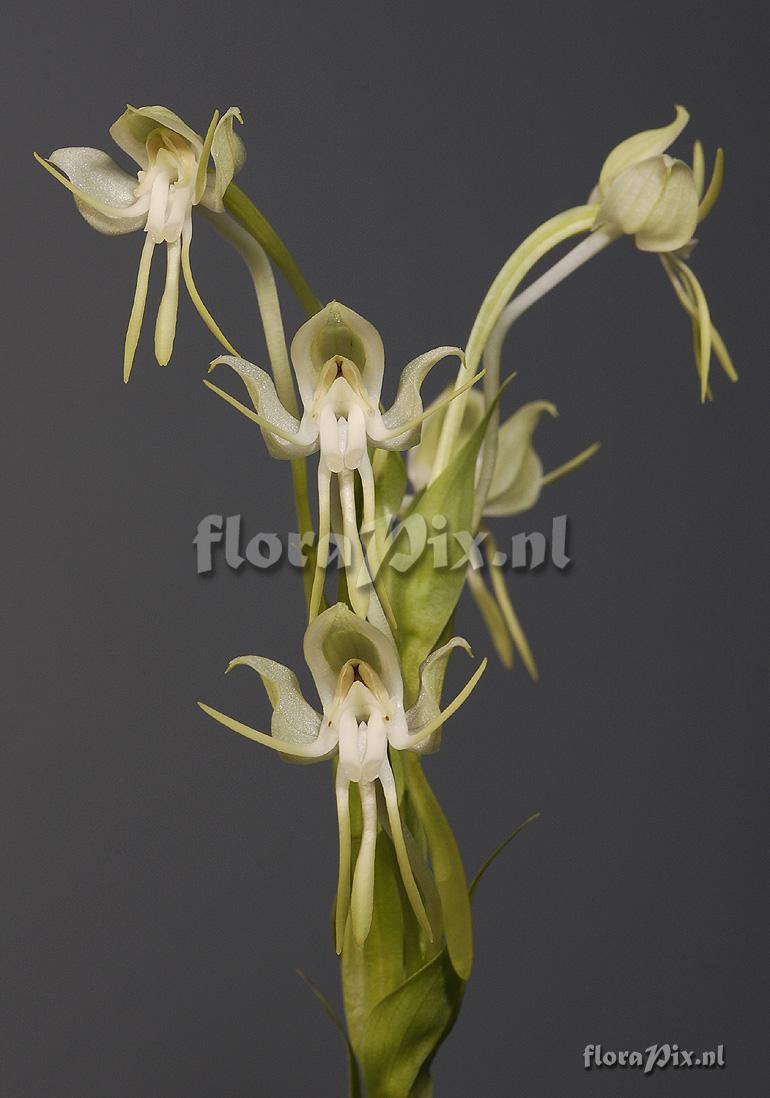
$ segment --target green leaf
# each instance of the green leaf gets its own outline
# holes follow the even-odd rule
[[[427,539],[416,559],[400,572],[397,566],[398,554],[406,551],[408,539],[396,533],[388,546],[382,575],[389,602],[398,625],[396,640],[404,672],[407,706],[413,702],[419,686],[419,666],[435,646],[459,599],[466,576],[463,549],[454,534],[469,535],[472,528],[476,461],[489,420],[502,392],[502,387],[487,412],[465,444],[441,475],[424,492],[409,513],[406,526],[426,533]],[[444,540],[446,545],[446,565],[429,542],[438,535],[443,540],[435,547],[441,552]]]
[[[224,194],[224,206],[238,222],[245,229],[254,237],[284,274],[308,317],[312,316],[323,307],[311,289],[284,242],[264,215],[240,188],[231,182]]]
[[[481,867],[475,876],[469,890],[469,896],[472,901],[475,892],[481,880],[496,859],[513,839],[526,827],[539,818],[540,814],[538,811],[530,816],[521,823],[506,837],[486,860]]]
[[[424,830],[435,880],[441,902],[447,948],[453,966],[459,977],[466,982],[472,968],[473,950],[471,912],[466,877],[461,857],[450,826],[426,778],[418,755],[404,751],[400,757],[403,763],[405,785],[412,805]]]
[[[459,1013],[465,986],[453,967],[445,949],[384,999],[372,1013],[366,1028],[363,1053],[361,1060],[368,1098],[427,1098],[431,1093],[429,1066],[439,1047],[451,1029]]]
[[[363,1098],[363,1092],[358,1064],[350,1041],[344,1027],[332,1005],[324,994],[302,970],[296,969],[297,974],[307,985],[315,996],[324,1011],[341,1034],[346,1045],[348,1053],[349,1083],[349,1098]]]

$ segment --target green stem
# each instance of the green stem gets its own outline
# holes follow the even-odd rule
[[[322,308],[322,304],[313,292],[284,242],[264,215],[240,188],[231,182],[224,194],[224,205],[241,226],[248,231],[263,248],[283,273],[308,317],[312,316]]]

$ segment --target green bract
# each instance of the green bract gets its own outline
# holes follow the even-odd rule
[[[124,354],[124,381],[129,378],[140,333],[147,295],[150,266],[155,246],[166,243],[167,256],[166,284],[155,321],[155,354],[160,365],[168,364],[173,350],[177,314],[180,268],[194,305],[210,329],[227,348],[234,352],[204,305],[193,279],[189,256],[192,237],[192,208],[200,203],[216,213],[224,211],[223,196],[234,175],[245,162],[245,148],[233,129],[234,120],[242,121],[238,108],[230,107],[221,117],[215,112],[205,138],[200,137],[173,112],[159,106],[128,108],[109,130],[114,142],[140,166],[135,177],[121,169],[106,153],[85,146],[54,150],[47,161],[36,155],[39,162],[73,194],[78,209],[89,224],[107,236],[143,229],[146,235],[141,255],[134,300],[126,335]]]

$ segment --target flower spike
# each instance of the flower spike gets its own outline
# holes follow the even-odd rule
[[[349,920],[354,940],[361,945],[368,935],[372,918],[376,843],[379,825],[376,783],[381,786],[387,822],[406,894],[424,934],[432,941],[433,930],[412,864],[400,813],[396,784],[389,757],[390,749],[422,751],[473,690],[487,666],[484,659],[463,690],[442,710],[440,696],[447,659],[456,646],[470,652],[467,642],[457,637],[427,658],[421,669],[421,688],[417,701],[408,711],[404,710],[404,686],[398,654],[390,637],[339,603],[320,614],[307,628],[304,644],[305,656],[321,702],[320,714],[303,697],[296,676],[285,666],[258,656],[244,656],[232,661],[228,668],[246,665],[259,673],[274,711],[269,736],[201,702],[199,708],[221,724],[293,761],[317,761],[337,755],[335,790],[339,835],[339,867],[335,930],[337,952],[341,952]],[[357,857],[353,866],[349,806],[349,783],[359,786],[364,827]]]

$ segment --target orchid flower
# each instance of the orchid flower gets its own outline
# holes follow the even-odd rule
[[[695,142],[692,166],[665,153],[686,126],[690,114],[682,107],[677,105],[675,118],[669,126],[636,134],[621,142],[607,157],[591,199],[599,203],[594,228],[632,235],[639,250],[658,253],[680,302],[692,319],[696,367],[700,380],[702,401],[710,395],[708,377],[712,347],[729,379],[737,380],[736,372],[724,343],[711,322],[707,301],[699,282],[686,262],[696,242],[693,238],[697,225],[705,219],[717,200],[723,182],[723,150],[717,149],[711,181],[705,191],[704,153],[700,142]]]
[[[553,403],[541,400],[524,404],[499,427],[493,472],[485,502],[481,510],[481,516],[514,516],[532,508],[538,500],[543,487],[579,467],[598,451],[599,445],[595,443],[562,465],[546,474],[532,443],[533,434],[543,414],[558,415]],[[483,544],[494,595],[489,592],[479,571],[470,566],[467,573],[469,588],[481,612],[502,662],[511,667],[513,657],[512,640],[532,677],[537,678],[538,674],[531,648],[509,598],[503,574],[496,560],[497,549],[491,530],[482,524]],[[420,443],[408,454],[407,467],[409,478],[415,491],[424,489],[433,479],[433,465],[439,445],[445,412],[440,412],[426,422]],[[485,412],[484,396],[474,390],[468,393],[457,443],[460,447],[482,420]],[[477,463],[477,476],[481,471],[483,457],[480,453]]]
[[[378,829],[377,782],[383,794],[386,821],[392,838],[404,887],[417,919],[429,938],[434,935],[416,879],[400,815],[396,785],[389,759],[389,750],[422,752],[434,745],[444,722],[461,706],[482,676],[487,660],[483,660],[464,688],[443,711],[440,707],[440,693],[447,661],[455,646],[471,652],[465,640],[456,637],[427,657],[420,670],[420,692],[413,706],[405,710],[402,673],[397,651],[389,637],[339,603],[318,615],[305,632],[304,653],[321,702],[321,714],[304,699],[295,674],[283,665],[259,656],[243,656],[232,660],[227,670],[240,665],[252,667],[260,676],[274,711],[269,736],[202,703],[198,705],[218,722],[252,740],[276,750],[288,760],[307,762],[337,757],[335,785],[339,831],[339,870],[335,925],[337,953],[341,952],[349,915],[354,941],[363,944],[370,930],[373,908],[375,853]],[[352,854],[349,791],[350,783],[358,784],[362,809],[363,830],[355,867],[351,865]]]
[[[199,295],[193,279],[189,257],[192,234],[192,208],[200,204],[215,212],[223,212],[223,193],[245,160],[245,148],[233,129],[235,119],[242,122],[239,110],[232,106],[221,117],[215,112],[205,138],[200,137],[172,112],[158,105],[137,109],[129,107],[109,130],[116,144],[140,165],[136,176],[122,170],[107,153],[83,146],[55,150],[47,161],[35,154],[37,161],[73,194],[78,210],[92,227],[109,236],[144,229],[145,237],[124,348],[124,381],[130,376],[144,314],[152,256],[156,245],[167,244],[166,282],[155,325],[155,352],[158,363],[165,366],[171,358],[176,325],[180,271],[196,308],[211,331],[230,350],[234,350],[222,334]]]
[[[447,346],[436,348],[413,359],[402,372],[395,401],[388,411],[379,410],[384,370],[384,349],[378,330],[366,319],[334,300],[301,327],[291,343],[291,357],[304,409],[299,421],[279,399],[273,380],[265,371],[241,358],[223,355],[212,363],[212,368],[224,362],[242,378],[254,407],[254,412],[208,381],[207,386],[259,425],[269,451],[275,458],[298,459],[320,450],[318,474],[319,506],[319,546],[327,545],[331,524],[331,477],[337,476],[344,535],[352,547],[353,569],[357,576],[366,576],[356,514],[354,473],[358,471],[363,487],[363,526],[370,531],[374,524],[374,481],[368,446],[394,450],[409,449],[419,441],[423,421],[470,387],[480,374],[424,411],[420,391],[427,373],[442,359],[453,354],[462,360],[462,349]],[[355,610],[366,617],[370,599],[363,589],[367,582],[357,578],[350,591]],[[325,563],[321,552],[311,604],[311,619],[319,607]]]

